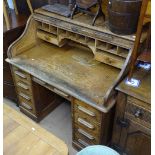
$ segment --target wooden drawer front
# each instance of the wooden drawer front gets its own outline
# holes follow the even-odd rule
[[[100,133],[100,129],[101,127],[96,124],[90,120],[91,121],[88,121],[81,117],[77,115],[76,117],[75,115],[75,120],[74,124],[75,122],[78,126],[78,127],[82,128],[88,132],[88,133],[98,136]]]
[[[134,120],[140,122],[138,121],[143,121],[147,123],[151,124],[151,115],[150,111],[147,110],[141,107],[134,104],[128,103],[127,102],[126,109],[126,113],[130,114],[133,118]]]
[[[31,97],[32,95],[32,89],[30,85],[27,85],[27,84],[20,81],[19,80],[16,84],[17,91],[19,92],[23,92],[30,95]]]
[[[80,116],[88,121],[92,120],[90,121],[93,122],[91,121],[101,124],[101,120],[102,114],[101,112],[86,104],[78,100],[75,100],[74,103],[74,111],[76,116],[77,114],[80,115]]]
[[[84,140],[85,141],[86,141],[90,144],[99,144],[99,136],[94,135],[89,133],[89,132],[82,128],[77,125],[75,125],[75,132],[74,130],[75,137],[79,137],[79,138]]]
[[[34,110],[33,105],[31,99],[30,100],[25,98],[26,97],[22,97],[19,93],[18,97],[19,96],[20,107],[21,106],[25,109],[33,113],[34,113]]]
[[[143,107],[145,109],[149,110],[150,112],[151,108],[150,104],[135,98],[130,96],[127,96],[127,102],[129,103]]]
[[[14,67],[13,66],[13,70],[15,79],[16,82],[21,81],[22,81],[29,84],[29,83],[31,80],[31,78],[29,74],[21,70]]]

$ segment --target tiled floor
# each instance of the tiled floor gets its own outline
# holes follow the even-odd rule
[[[52,112],[43,119],[39,124],[44,128],[51,132],[64,141],[68,145],[69,151],[69,155],[76,155],[77,151],[72,147],[72,132],[71,115],[71,107],[69,103],[63,103],[59,106]],[[16,104],[9,100],[5,98],[4,99],[4,103],[8,104],[9,105],[15,109],[18,110],[20,109],[16,106]]]

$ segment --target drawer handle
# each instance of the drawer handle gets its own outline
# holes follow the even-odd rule
[[[22,78],[26,79],[26,76],[22,73],[18,71],[14,71],[16,72],[14,73]]]
[[[91,140],[95,139],[94,138],[94,137],[83,130],[82,129],[78,129],[78,132],[86,137]]]
[[[53,91],[58,94],[65,97],[68,97],[68,95],[61,91],[55,88],[54,87]]]
[[[78,109],[83,112],[93,117],[95,117],[95,113],[84,108],[85,107],[79,106],[78,105]]]
[[[94,126],[86,121],[80,118],[78,118],[78,122],[82,124],[90,129],[94,129]]]
[[[90,145],[89,144],[80,139],[78,139],[78,142],[82,144],[82,145],[86,147]]]
[[[23,102],[20,104],[27,109],[30,110],[32,110],[32,107],[31,107],[25,103]]]
[[[18,82],[17,85],[22,88],[26,90],[28,90],[28,88],[25,84]]]
[[[30,100],[30,97],[22,93],[19,94],[19,95],[27,100]]]

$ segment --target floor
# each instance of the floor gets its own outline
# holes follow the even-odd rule
[[[42,127],[46,129],[50,132],[51,132],[58,137],[63,140],[67,144],[69,151],[69,155],[76,155],[77,151],[72,147],[72,132],[71,115],[71,105],[68,103],[63,103],[59,106],[52,112],[48,115],[39,123]],[[8,104],[9,105],[13,108],[19,111],[19,109],[16,105],[16,104],[9,100],[5,98],[4,99],[4,103]]]
[[[8,155],[68,155],[68,148],[64,141],[63,141],[54,135],[50,132],[49,132],[38,124],[33,121],[29,118],[22,114],[18,111],[6,104],[4,104],[3,107],[3,154]]]

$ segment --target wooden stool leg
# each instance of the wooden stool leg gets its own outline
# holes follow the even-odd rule
[[[13,5],[15,10],[16,15],[18,15],[18,11],[16,3],[16,0],[11,0],[13,1]]]
[[[10,28],[10,25],[8,11],[6,6],[6,2],[4,0],[3,2],[3,9],[4,17],[6,24],[7,30],[11,29]]]
[[[73,16],[77,8],[77,7],[76,3],[71,14],[71,19],[73,19]]]
[[[32,14],[33,14],[33,10],[30,0],[26,0],[31,13]]]
[[[92,25],[94,26],[96,20],[99,15],[102,15],[103,19],[104,20],[105,20],[105,16],[103,12],[102,11],[101,3],[99,1],[98,3],[99,7],[97,12],[93,20]]]

